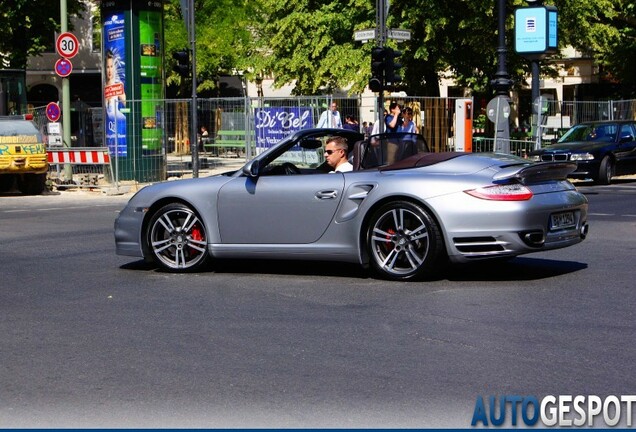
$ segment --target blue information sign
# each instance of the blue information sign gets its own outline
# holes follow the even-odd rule
[[[522,55],[527,55],[539,57],[556,52],[558,47],[557,26],[557,21],[558,17],[556,8],[549,6],[535,7],[519,8],[515,10],[515,48],[516,52]]]

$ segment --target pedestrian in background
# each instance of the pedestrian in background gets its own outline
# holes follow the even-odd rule
[[[345,124],[343,125],[343,129],[346,129],[358,132],[360,128],[358,123],[352,115],[346,115],[345,118]]]
[[[403,121],[398,127],[398,132],[411,133],[416,133],[416,128],[415,124],[413,120],[413,110],[409,107],[405,107],[403,111],[402,110],[402,115]]]
[[[323,112],[316,126],[318,128],[342,128],[342,123],[339,111],[337,109],[337,102],[332,102],[330,108],[324,112]]]

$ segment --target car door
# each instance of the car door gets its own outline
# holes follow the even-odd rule
[[[631,136],[631,140],[620,142],[619,143],[615,152],[616,162],[617,160],[616,169],[616,175],[627,174],[631,174],[636,173],[636,123],[626,123],[621,126],[621,129],[619,135],[619,141],[621,137]]]
[[[221,242],[225,244],[305,244],[317,241],[322,235],[332,221],[341,199],[344,186],[344,175],[340,173],[323,174],[283,175],[264,176],[256,178],[238,177],[223,186],[218,195],[218,219]]]

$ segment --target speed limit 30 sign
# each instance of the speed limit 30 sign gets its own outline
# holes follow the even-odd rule
[[[79,43],[77,37],[73,34],[69,32],[66,32],[59,35],[57,39],[56,44],[57,51],[59,55],[65,58],[71,58],[75,56],[78,52],[79,47]]]

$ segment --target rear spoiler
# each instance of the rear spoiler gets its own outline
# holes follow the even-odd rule
[[[508,166],[504,168],[493,177],[494,183],[504,183],[512,179],[516,179],[523,184],[536,183],[551,180],[565,180],[570,173],[576,170],[577,166],[576,162],[541,162],[528,165],[520,165]]]

